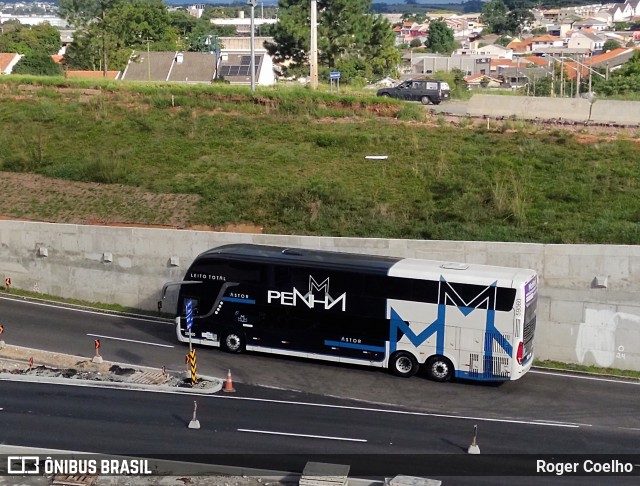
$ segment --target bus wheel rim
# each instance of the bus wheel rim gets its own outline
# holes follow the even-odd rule
[[[412,367],[413,367],[411,361],[408,357],[403,356],[398,359],[396,363],[396,368],[400,371],[404,373],[411,371]]]
[[[235,334],[231,334],[227,336],[226,340],[226,344],[229,349],[234,350],[238,349],[240,343],[240,339]]]
[[[441,361],[436,361],[432,366],[432,371],[435,376],[439,378],[443,378],[448,375],[449,370],[447,365],[445,362]]]

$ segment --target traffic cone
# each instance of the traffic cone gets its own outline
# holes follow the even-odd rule
[[[233,385],[231,374],[231,370],[228,370],[228,374],[227,377],[223,391],[226,392],[234,392],[236,391]]]

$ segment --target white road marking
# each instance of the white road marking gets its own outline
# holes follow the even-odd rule
[[[543,421],[538,422],[533,420],[500,419],[483,417],[439,414],[424,412],[414,412],[386,409],[381,409],[362,407],[336,405],[312,403],[308,402],[300,402],[280,400],[243,397],[236,397],[212,395],[210,398],[232,399],[262,402],[326,408],[330,408],[359,411],[396,414],[429,417],[471,420],[488,422],[507,423],[530,425],[538,425],[554,427],[571,428],[580,428],[580,425],[570,423]]]
[[[607,378],[603,377],[603,378],[592,376],[585,376],[555,372],[534,370],[530,370],[529,373],[541,374],[546,375],[562,377],[568,378],[588,380],[595,381],[608,382],[620,384],[635,385],[640,385],[640,380],[636,381],[625,381],[628,380],[633,380],[633,378],[628,378],[623,377],[620,379]]]
[[[113,340],[123,341],[141,344],[143,344],[161,347],[174,348],[174,346],[172,345],[161,344],[142,341],[128,339],[110,336],[100,335],[87,333],[87,336]]]
[[[323,404],[313,403],[243,397],[235,397],[216,395],[199,395],[203,399],[207,398],[216,399],[231,399],[280,404],[351,410],[406,415],[479,421],[501,423],[507,423],[527,425],[545,426],[567,428],[580,428],[580,425],[565,423],[540,422],[532,421],[509,419],[502,419],[468,416],[461,416],[429,413],[425,412],[412,412],[396,410]],[[78,386],[96,388],[114,389],[113,386],[97,383],[72,383],[72,380],[57,381],[46,382],[42,378],[36,377],[21,376],[19,380],[15,377],[0,377],[0,381],[24,381],[37,383],[61,385],[66,386]],[[152,393],[170,393],[184,395],[194,396],[193,393],[180,391],[118,387],[117,389],[123,391],[151,392]]]
[[[270,431],[266,431],[247,429],[236,429],[241,432],[246,432],[263,434],[274,435],[289,436],[311,438],[323,439],[344,441],[361,442],[367,442],[367,440],[363,439],[348,438],[325,436],[315,435],[301,434],[280,432]]]
[[[640,428],[624,427],[618,427],[618,429],[627,430],[636,431],[640,431]]]
[[[556,421],[550,420],[536,419],[533,421],[540,422],[551,423],[551,424],[555,423],[560,424],[567,424],[580,426],[591,427],[592,425],[593,424],[578,423],[570,422]]]
[[[13,301],[11,302],[24,303],[39,306],[57,308],[55,309],[67,310],[89,314],[108,316],[134,320],[175,326],[175,323],[151,318],[147,318],[143,316],[137,316],[125,315],[117,313],[113,313],[90,310],[84,308],[72,307],[70,303],[69,306],[65,306],[27,300],[23,300],[19,299],[0,296],[0,299]]]

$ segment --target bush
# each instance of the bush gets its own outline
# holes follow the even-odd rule
[[[62,76],[63,74],[62,67],[53,61],[50,55],[46,53],[37,52],[37,53],[28,54],[21,58],[19,62],[14,67],[12,72],[15,74],[19,74],[43,76]]]

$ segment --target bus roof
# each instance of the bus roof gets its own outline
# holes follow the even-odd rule
[[[497,266],[465,263],[455,263],[442,261],[413,259],[407,258],[398,262],[389,270],[389,275],[398,277],[420,279],[438,280],[442,277],[449,282],[457,281],[481,285],[489,285],[496,281],[499,287],[517,287],[526,283],[536,274],[536,270]]]
[[[209,250],[199,255],[197,259],[207,259],[207,257],[223,256],[227,258],[245,261],[256,261],[282,264],[287,265],[307,265],[335,269],[351,269],[366,273],[386,275],[393,264],[401,260],[401,258],[394,257],[316,250],[252,244],[229,244]]]
[[[242,261],[265,262],[287,265],[308,265],[335,270],[352,270],[365,273],[416,279],[437,280],[441,277],[450,282],[462,281],[481,285],[489,285],[496,281],[499,287],[517,287],[527,282],[536,274],[535,270],[497,266],[395,257],[316,250],[252,244],[229,244],[211,249],[199,255],[194,263],[218,257]]]

